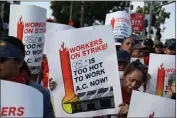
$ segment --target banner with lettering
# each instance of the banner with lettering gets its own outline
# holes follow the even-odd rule
[[[144,16],[145,18],[144,14],[137,13],[133,13],[130,15],[131,17],[132,31],[135,32],[143,32],[144,28]]]
[[[46,38],[52,40],[47,40],[47,53],[50,73],[58,85],[53,92],[55,108],[56,117],[88,117],[105,115],[110,114],[114,114],[118,113],[118,106],[122,101],[122,97],[121,93],[119,76],[117,64],[117,59],[116,54],[115,43],[112,30],[110,26],[95,26],[83,28],[66,30],[55,33],[56,32],[47,33]]]
[[[165,98],[158,96],[146,93],[135,91],[133,91],[131,98],[128,114],[128,116],[126,117],[131,118],[135,117],[138,118],[138,117],[145,118],[155,118],[162,117],[175,118],[176,116],[176,107],[175,105],[176,101],[168,98]]]
[[[151,77],[147,90],[148,93],[155,94],[161,96],[168,97],[167,90],[168,86],[168,82],[169,78],[170,77],[172,73],[176,71],[175,64],[176,66],[175,57],[174,55],[152,54],[150,54],[150,56],[148,72],[151,76]]]
[[[1,109],[0,116],[4,118],[7,117],[7,118],[11,118],[15,117],[22,118],[32,117],[35,118],[39,117],[42,118],[43,116],[43,97],[42,93],[37,90],[36,89],[29,86],[13,82],[8,81],[0,80],[1,84]]]
[[[40,70],[40,65],[41,63],[44,46],[45,37],[46,29],[46,9],[40,7],[34,6],[27,6],[15,5],[11,5],[10,7],[10,11],[9,30],[9,35],[12,36],[16,37],[21,40],[22,40],[24,45],[25,45],[25,59],[33,74],[37,74]]]
[[[130,18],[129,14],[125,11],[117,11],[115,12],[114,12],[106,14],[105,26],[106,25],[111,25],[113,30],[114,30],[114,38],[117,39],[121,38],[128,37],[131,35],[132,31]]]

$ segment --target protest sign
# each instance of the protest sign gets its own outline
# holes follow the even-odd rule
[[[46,25],[46,34],[50,32],[57,32],[62,30],[73,29],[74,27],[63,24],[53,23],[47,22]],[[47,43],[45,43],[44,49],[43,53],[46,54],[47,54],[46,49],[46,47]],[[48,40],[52,40],[50,39],[45,39]]]
[[[116,39],[120,38],[129,37],[131,35],[132,31],[130,17],[128,13],[125,12],[127,11],[119,11],[115,12],[106,14],[105,26],[106,25],[111,25],[113,30],[114,30],[114,38]]]
[[[1,117],[13,118],[14,117],[18,118],[23,117],[23,118],[31,117],[35,118],[38,117],[43,117],[43,97],[42,93],[37,90],[36,89],[29,86],[13,82],[6,81],[2,80],[0,80],[1,82],[1,113],[0,111]]]
[[[136,117],[147,118],[147,117],[151,118],[166,117],[171,118],[176,116],[176,111],[175,102],[176,104],[175,100],[169,99],[170,98],[165,98],[158,96],[146,93],[135,91],[133,91],[131,98],[129,109],[128,116],[126,117],[131,118]]]
[[[142,64],[144,64],[144,59],[143,58],[137,58],[131,57],[131,63],[133,61],[137,61],[135,60],[139,59]]]
[[[62,30],[73,29],[74,27],[68,25],[55,23],[47,22],[46,25],[47,26],[46,29],[46,33],[51,32],[57,32]]]
[[[145,18],[144,14],[134,13],[133,13],[130,15],[131,17],[132,31],[137,32],[143,32],[144,28],[144,16]]]
[[[52,76],[57,83],[58,86],[56,88],[53,92],[54,100],[55,107],[56,117],[88,117],[105,115],[110,114],[116,114],[118,111],[118,106],[122,101],[119,76],[117,64],[117,59],[112,29],[110,26],[96,26],[84,28],[73,29],[61,31],[57,33],[47,33],[46,38],[52,40],[47,40],[47,54],[50,72]]]
[[[37,74],[40,70],[40,63],[41,63],[44,46],[45,37],[46,29],[46,9],[35,6],[27,6],[15,5],[11,5],[10,7],[10,11],[9,30],[9,35],[12,36],[16,37],[21,40],[25,46],[25,60],[30,68],[33,74]]]
[[[159,95],[161,96],[168,97],[167,91],[168,85],[168,80],[171,74],[176,71],[175,64],[175,56],[173,55],[154,54],[150,54],[150,56],[148,72],[151,76],[151,77],[147,90],[148,93]]]

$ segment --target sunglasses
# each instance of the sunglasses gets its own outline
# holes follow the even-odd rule
[[[16,59],[13,57],[0,57],[0,63],[4,63],[4,62],[9,60],[10,59]]]

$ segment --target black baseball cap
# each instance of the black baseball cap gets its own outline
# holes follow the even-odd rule
[[[21,46],[22,44],[23,46],[22,42],[20,41],[19,41],[20,40],[16,38],[11,36],[1,36],[0,41],[0,57],[5,57],[5,58],[9,57],[13,57],[21,60],[25,60],[24,59],[25,56],[24,51],[21,50],[20,47],[16,46],[15,43],[17,42],[13,42],[16,40],[20,42],[21,42]]]
[[[154,43],[154,47],[158,46],[162,46],[163,48],[163,43],[158,40],[155,40]]]
[[[165,45],[164,43],[164,47],[174,50],[176,49],[176,39],[173,38],[171,39],[166,40]]]
[[[153,40],[149,38],[148,38],[144,40],[144,44],[145,46],[150,45],[154,46],[153,45]]]
[[[121,50],[117,52],[117,57],[118,61],[126,62],[129,63],[131,59],[131,56],[127,51]]]
[[[147,46],[145,46],[140,43],[138,43],[134,45],[133,48],[136,49],[143,49]]]

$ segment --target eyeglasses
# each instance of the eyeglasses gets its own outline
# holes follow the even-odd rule
[[[4,62],[9,60],[10,59],[16,59],[13,57],[0,57],[0,63],[4,63]]]

